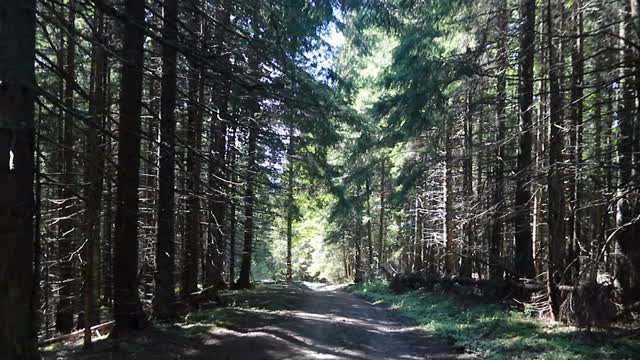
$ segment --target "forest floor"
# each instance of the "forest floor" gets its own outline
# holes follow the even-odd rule
[[[589,331],[540,319],[534,314],[527,314],[527,308],[498,303],[494,300],[473,296],[461,296],[451,293],[417,290],[399,294],[393,293],[385,283],[368,283],[348,287],[349,291],[376,304],[394,309],[413,321],[421,327],[438,335],[455,339],[455,344],[465,349],[466,356],[484,359],[590,359],[598,360],[611,359],[640,359],[640,334],[637,330],[614,327],[607,329],[593,329]]]
[[[372,304],[361,298],[345,292],[338,286],[331,286],[320,284],[295,283],[287,285],[281,284],[259,285],[249,291],[230,291],[222,294],[228,306],[203,309],[191,315],[182,323],[166,326],[156,325],[118,340],[106,339],[95,342],[92,351],[82,351],[79,343],[53,346],[43,350],[43,359],[222,359],[360,359],[364,360],[391,359],[454,359],[463,357],[462,348],[454,346],[452,339],[446,336],[438,335],[417,326],[398,312],[381,305]]]

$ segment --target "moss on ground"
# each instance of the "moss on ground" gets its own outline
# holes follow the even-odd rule
[[[470,354],[481,358],[498,359],[640,359],[640,338],[618,337],[600,333],[587,333],[574,328],[544,321],[527,315],[522,311],[512,309],[496,304],[469,303],[453,295],[430,292],[419,290],[401,294],[393,294],[385,283],[371,283],[349,286],[349,291],[368,300],[397,310],[421,326],[438,334],[451,337]]]

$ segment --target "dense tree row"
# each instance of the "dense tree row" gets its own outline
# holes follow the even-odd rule
[[[638,28],[637,1],[564,1],[504,0],[473,2],[455,1],[404,2],[380,0],[357,6],[345,16],[347,43],[342,49],[338,72],[344,81],[343,89],[363,118],[358,140],[352,142],[342,165],[348,175],[345,191],[352,201],[336,208],[336,213],[351,211],[354,216],[334,218],[347,242],[353,243],[348,272],[357,280],[378,263],[399,271],[424,271],[437,274],[453,274],[476,279],[530,279],[545,283],[552,317],[562,318],[562,304],[570,290],[588,284],[615,285],[619,300],[628,305],[640,300],[638,169],[639,125]],[[378,222],[381,247],[372,247],[371,223]],[[370,200],[380,197],[379,220],[371,215]],[[392,209],[384,209],[387,200]]]
[[[625,310],[640,307],[640,185],[640,26],[637,0],[487,0],[483,1],[325,0],[319,1],[191,0],[5,0],[0,3],[0,165],[0,316],[0,352],[9,359],[37,358],[36,340],[85,328],[85,344],[91,344],[90,326],[114,318],[115,335],[145,326],[146,320],[171,321],[205,301],[220,301],[218,291],[229,287],[246,288],[259,278],[368,281],[384,274],[411,272],[528,287],[539,291],[537,308],[556,319],[572,320],[571,308],[581,299],[588,303],[603,291]],[[329,43],[343,38],[336,53]]]
[[[2,197],[2,228],[12,240],[2,245],[2,353],[10,359],[26,358],[36,339],[85,328],[85,344],[91,341],[89,326],[111,318],[116,321],[114,335],[144,326],[148,317],[165,322],[202,301],[218,301],[217,291],[229,287],[250,287],[256,228],[270,209],[259,194],[275,192],[285,171],[272,165],[293,162],[293,151],[307,167],[321,166],[304,159],[325,156],[317,147],[335,140],[333,125],[340,107],[333,105],[328,74],[315,50],[327,46],[319,35],[332,19],[334,9],[330,1],[263,2],[218,0],[112,1],[67,0],[63,1],[4,2],[0,7],[0,63],[2,86],[2,162],[7,165],[9,153],[16,169],[2,166],[3,193],[16,194],[16,198]],[[35,206],[30,202],[31,162],[36,170]],[[294,204],[283,202],[277,206],[291,208]],[[34,213],[35,227],[28,219]],[[18,255],[15,263],[6,257]],[[292,183],[293,167],[287,176]]]

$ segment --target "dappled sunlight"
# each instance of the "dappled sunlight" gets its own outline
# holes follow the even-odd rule
[[[630,342],[609,337],[600,339],[593,335],[586,336],[576,328],[543,321],[526,315],[522,312],[511,310],[505,306],[471,301],[448,294],[418,290],[396,295],[388,288],[372,284],[365,284],[351,289],[356,293],[372,301],[386,304],[416,322],[420,328],[427,329],[438,335],[448,336],[455,340],[456,344],[464,347],[466,351],[475,356],[482,358],[497,356],[501,358],[541,358],[581,358],[585,355],[589,358],[636,358],[634,357],[612,357],[612,353],[630,354],[636,351]]]
[[[221,310],[209,316],[214,325],[203,333],[203,345],[213,347],[216,353],[224,358],[225,354],[234,354],[234,358],[243,358],[243,353],[251,359],[250,353],[256,351],[267,354],[265,358],[312,359],[423,359],[426,354],[438,358],[456,358],[447,339],[434,337],[417,326],[411,325],[382,306],[375,306],[346,293],[335,291],[338,287],[307,283],[304,287],[290,288],[279,286],[254,289],[244,293],[233,292],[235,303],[233,307]],[[266,295],[275,305],[266,309],[255,306]],[[283,309],[282,298],[287,300],[287,309]]]
[[[461,353],[482,358],[640,358],[640,349],[640,0],[438,0],[0,0],[0,360],[35,359],[41,349],[53,359],[240,359],[395,359],[460,358]],[[581,339],[601,331],[602,338]]]
[[[109,354],[110,359],[128,359],[137,354],[144,354],[143,359],[293,359],[303,360],[314,359],[380,360],[393,359],[452,359],[460,357],[448,338],[436,336],[409,322],[384,306],[376,306],[350,294],[321,287],[322,290],[314,291],[314,287],[292,284],[258,287],[244,292],[230,291],[222,294],[235,305],[202,310],[189,315],[184,323],[154,326],[144,332],[132,334],[128,338],[103,340],[96,343],[95,353]],[[261,307],[268,298],[271,306]]]
[[[9,151],[9,170],[11,171],[15,170],[14,155],[13,151]]]

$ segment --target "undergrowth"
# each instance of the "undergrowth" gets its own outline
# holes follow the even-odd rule
[[[499,304],[486,304],[457,297],[453,295],[418,290],[402,294],[393,294],[385,283],[371,283],[349,286],[349,291],[368,300],[397,310],[421,326],[438,334],[452,338],[472,356],[491,359],[640,359],[640,338],[617,338],[607,334],[581,331],[575,328],[545,321],[526,315],[523,311],[511,309]]]

